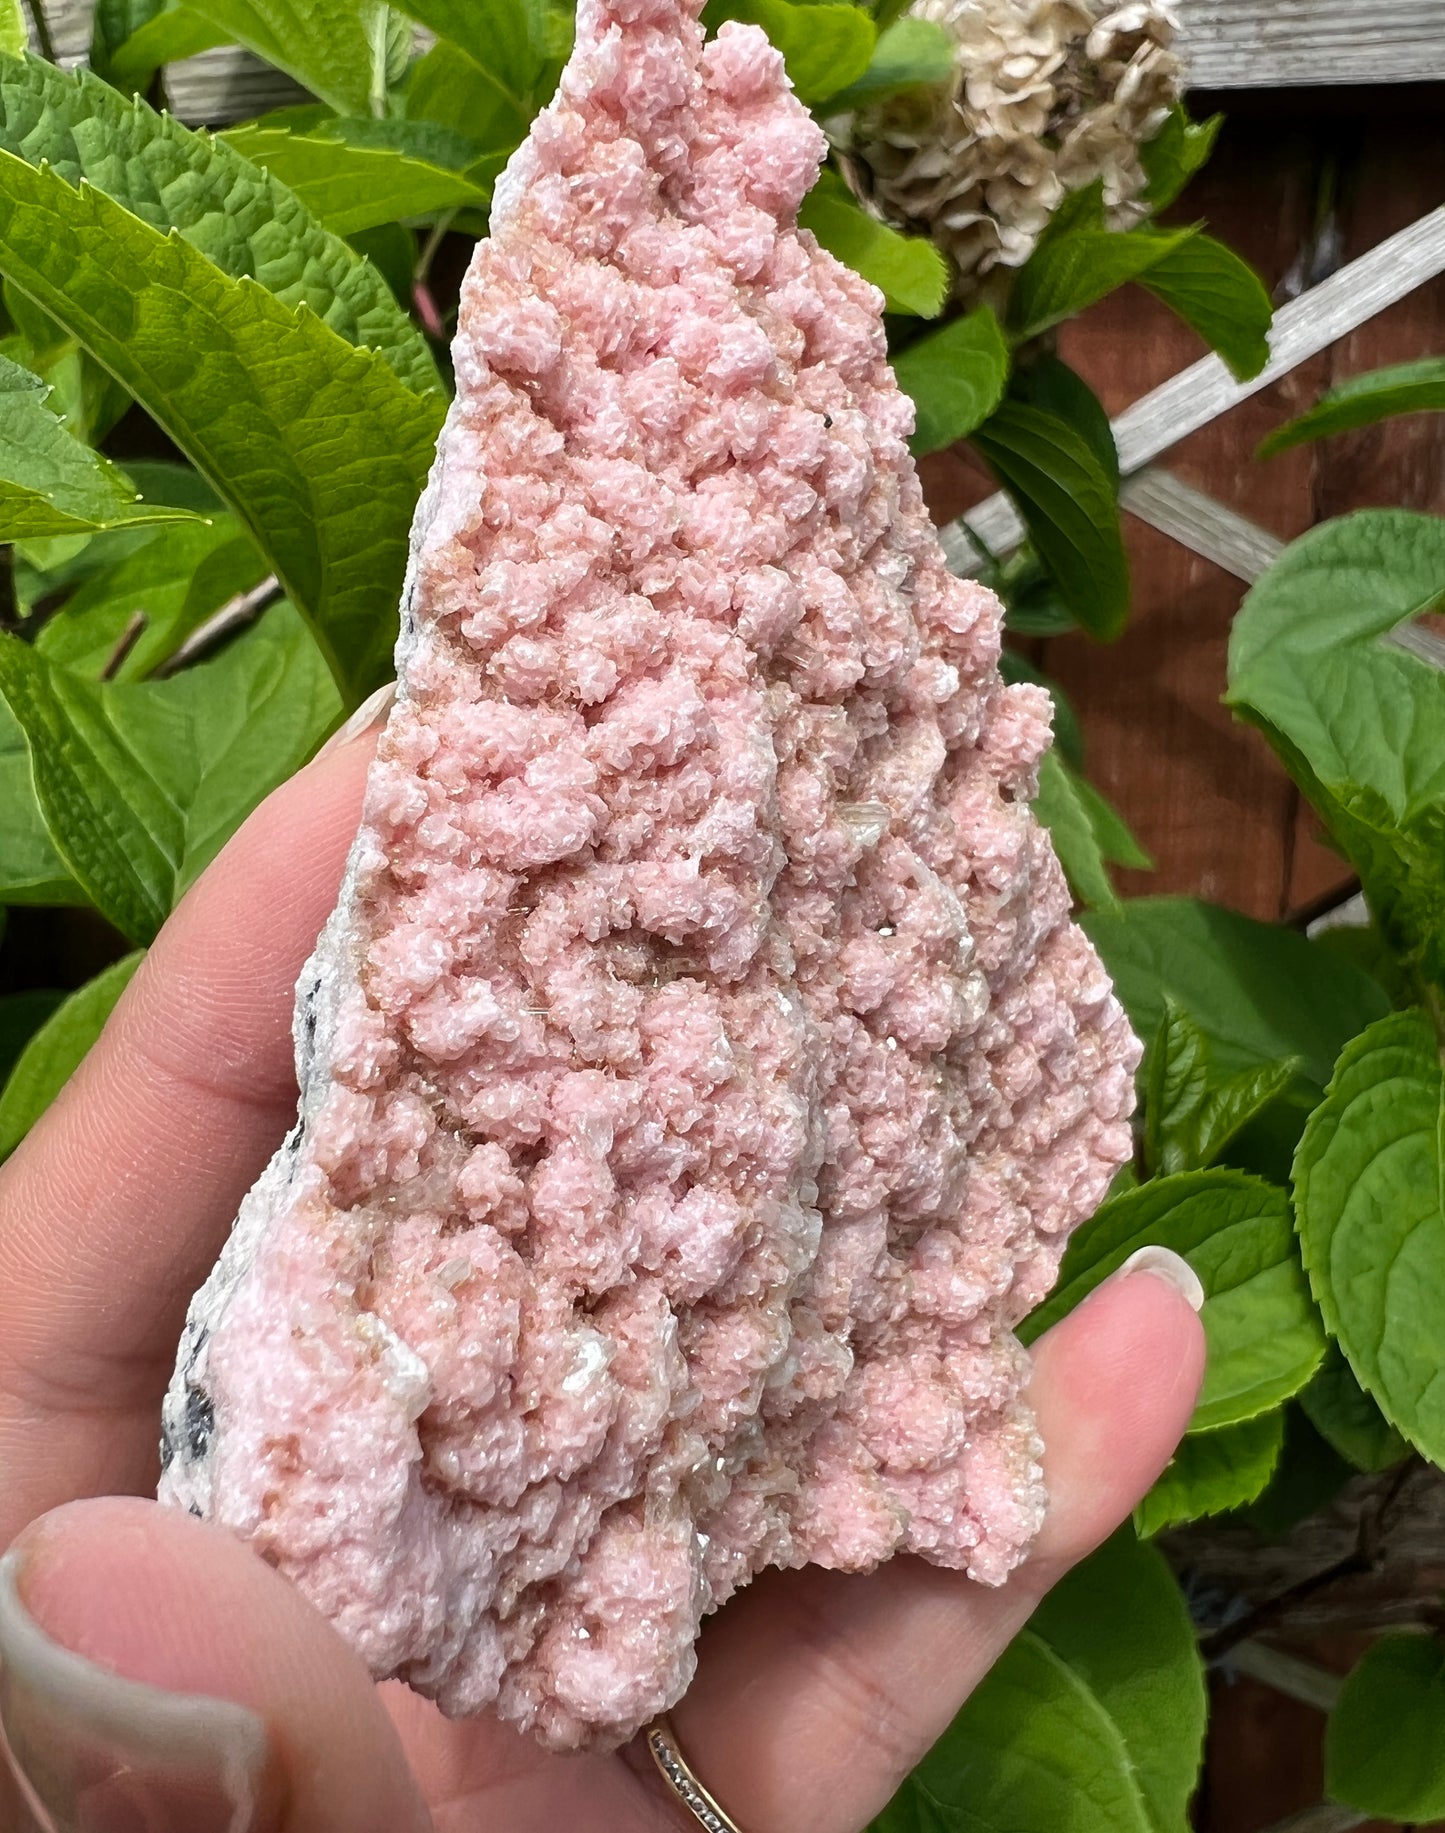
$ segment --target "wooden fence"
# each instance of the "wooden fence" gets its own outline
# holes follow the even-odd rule
[[[1220,706],[1228,629],[1245,586],[1280,543],[1349,508],[1397,505],[1445,512],[1445,416],[1415,416],[1259,462],[1252,456],[1262,437],[1336,381],[1383,364],[1445,352],[1445,109],[1438,89],[1414,91],[1311,91],[1286,106],[1278,96],[1219,97],[1229,117],[1215,158],[1181,203],[1183,220],[1201,218],[1257,266],[1279,303],[1273,362],[1260,380],[1240,387],[1172,316],[1138,289],[1128,288],[1064,329],[1063,352],[1094,385],[1113,416],[1124,465],[1135,604],[1128,632],[1107,648],[1073,636],[1034,646],[1035,657],[1070,691],[1084,719],[1090,773],[1124,811],[1157,861],[1155,873],[1122,875],[1128,892],[1179,891],[1216,899],[1264,919],[1305,915],[1351,888],[1347,868],[1316,839],[1313,822],[1263,743]],[[1014,518],[966,453],[944,453],[924,462],[925,484],[940,520],[966,510],[994,545],[1007,542]],[[967,568],[966,524],[947,536]]]

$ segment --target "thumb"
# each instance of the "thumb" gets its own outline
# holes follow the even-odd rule
[[[20,1796],[38,1828],[53,1833],[425,1833],[431,1825],[392,1725],[362,1664],[291,1586],[239,1543],[217,1530],[149,1502],[105,1498],[60,1507],[24,1531],[0,1565],[0,1725]]]

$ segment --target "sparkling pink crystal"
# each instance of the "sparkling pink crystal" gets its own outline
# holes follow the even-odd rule
[[[879,295],[794,226],[825,146],[760,31],[729,24],[708,44],[686,0],[585,0],[562,89],[508,169],[466,283],[455,351],[458,393],[417,518],[394,709],[382,739],[343,896],[298,989],[299,1123],[244,1207],[223,1260],[194,1304],[168,1409],[165,1497],[225,1523],[292,1578],[370,1662],[464,1715],[489,1705],[557,1747],[623,1738],[686,1688],[700,1619],[766,1565],[866,1568],[904,1549],[996,1584],[1025,1552],[1045,1503],[1014,1325],[1050,1286],[1064,1242],[1127,1155],[1136,1047],[1029,805],[1049,727],[1044,693],[1000,684],[998,601],[947,571],[905,446],[913,411],[887,368]]]

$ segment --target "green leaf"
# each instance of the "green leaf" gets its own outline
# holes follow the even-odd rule
[[[1153,1827],[1162,1830],[1184,1829],[1201,1761],[1207,1711],[1204,1675],[1187,1606],[1165,1561],[1124,1527],[1053,1588],[1036,1611],[1029,1626],[1084,1679],[1120,1729]]]
[[[1232,1511],[1252,1502],[1266,1487],[1279,1460],[1284,1440],[1284,1414],[1278,1409],[1226,1428],[1186,1434],[1166,1469],[1133,1513],[1138,1535],[1148,1539],[1172,1527]]]
[[[810,4],[787,0],[710,0],[703,13],[703,23],[712,34],[728,19],[759,25],[783,57],[789,78],[800,100],[807,106],[826,103],[859,81],[871,65],[878,34],[869,13],[852,4]]]
[[[1136,1542],[1127,1529],[1117,1534],[1055,1588],[873,1826],[878,1833],[1038,1833],[1041,1828],[1068,1828],[1070,1833],[1187,1833],[1187,1804],[1198,1774],[1206,1715],[1204,1681],[1196,1641],[1181,1594],[1161,1556]]]
[[[21,0],[0,0],[0,53],[9,56],[20,56],[25,52],[28,42],[28,26]]]
[[[85,897],[53,844],[37,799],[25,736],[4,698],[0,695],[0,904],[65,905],[85,903]]]
[[[19,335],[28,346],[30,362],[27,366],[42,368],[72,346],[72,341],[61,326],[7,279],[2,282],[4,308]]]
[[[51,990],[32,990],[0,996],[0,1090],[5,1083],[29,1040],[50,1017],[67,996],[63,992]]]
[[[549,41],[545,9],[526,0],[407,0],[402,10],[464,54],[477,68],[491,75],[524,115],[550,97],[539,91],[556,47]]]
[[[1016,276],[1010,301],[1010,325],[1017,340],[1025,341],[1080,312],[1129,281],[1139,279],[1198,233],[1192,228],[1164,230],[1145,228],[1122,233],[1101,227],[1057,228],[1057,219]]]
[[[1108,871],[1109,862],[1146,867],[1150,863],[1122,818],[1088,782],[1071,769],[1059,752],[1050,750],[1040,762],[1038,794],[1034,804],[1034,815],[1049,829],[1056,852],[1075,897],[1086,906],[1116,911],[1122,908]]]
[[[1060,240],[1077,232],[1106,230],[1106,219],[1102,178],[1096,178],[1077,189],[1065,192],[1043,230],[1036,247]]]
[[[953,74],[954,42],[947,30],[935,21],[905,15],[880,32],[868,67],[856,81],[827,100],[828,113],[843,113],[909,86],[947,82]]]
[[[201,475],[190,466],[172,461],[126,458],[123,467],[126,475],[147,501],[188,510],[202,518],[212,518],[224,509],[221,499]],[[101,543],[107,551],[118,543]],[[161,537],[146,535],[145,540]]]
[[[1056,752],[1051,750],[1040,760],[1037,795],[1032,809],[1037,819],[1049,832],[1057,857],[1076,901],[1085,906],[1117,911],[1121,906],[1091,822],[1078,791],[1081,781]]]
[[[98,447],[131,403],[124,390],[80,348],[63,327],[8,279],[4,284],[4,305],[18,332],[0,342],[0,354],[38,376],[51,391],[50,408],[71,435],[86,445]]]
[[[1316,1431],[1306,1414],[1292,1401],[1284,1410],[1284,1444],[1275,1470],[1263,1492],[1241,1511],[1251,1528],[1268,1539],[1282,1540],[1300,1523],[1330,1504],[1355,1472]]]
[[[290,306],[306,305],[346,342],[374,347],[410,389],[441,393],[441,382],[425,339],[398,306],[382,278],[342,241],[314,221],[289,191],[222,141],[190,130],[138,101],[129,102],[84,70],[68,76],[38,59],[0,60],[0,148],[34,165],[46,163],[72,186],[87,181],[161,234],[172,231],[233,279],[249,277]]]
[[[296,135],[287,130],[246,126],[231,131],[225,136],[236,149],[287,185],[317,219],[339,234],[348,235],[398,219],[420,216],[470,203],[486,206],[491,193],[463,175],[394,149],[350,143],[338,134]]]
[[[1252,1119],[1287,1092],[1299,1069],[1299,1059],[1248,1066],[1222,1078],[1216,1070],[1208,1037],[1187,1013],[1166,997],[1165,1017],[1149,1051],[1146,1116],[1146,1158],[1151,1167],[1168,1174],[1205,1167],[1214,1162]]]
[[[0,262],[110,369],[224,495],[312,626],[336,677],[357,700],[388,673],[411,514],[433,454],[442,402],[408,392],[376,354],[354,350],[306,310],[291,310],[250,280],[232,281],[179,237],[165,238],[94,190],[75,191],[57,176],[0,153]]]
[[[1170,1174],[1192,1168],[1173,1145],[1203,1107],[1211,1078],[1212,1062],[1207,1038],[1199,1026],[1166,994],[1163,1021],[1147,1048],[1145,1155],[1149,1168]]]
[[[65,1000],[33,1036],[18,1059],[0,1096],[0,1159],[10,1154],[53,1100],[101,1032],[116,1003],[144,956],[139,950],[110,966]]]
[[[451,172],[466,174],[489,157],[485,146],[470,137],[438,123],[397,117],[381,119],[338,116],[321,104],[304,104],[276,110],[227,132],[227,139],[254,129],[267,133],[289,131],[292,135],[338,141],[348,146],[397,152]]]
[[[1293,544],[1249,593],[1234,624],[1230,645],[1228,702],[1266,734],[1361,877],[1375,922],[1407,967],[1422,982],[1445,987],[1445,678],[1437,636],[1407,629],[1411,620],[1445,602],[1445,519],[1399,510],[1379,510],[1321,525]],[[1421,654],[1404,646],[1417,638]]]
[[[221,32],[289,75],[342,114],[366,114],[379,96],[385,101],[385,73],[376,71],[376,44],[379,19],[384,19],[384,8],[371,0],[185,0],[186,5]]]
[[[1327,1727],[1325,1743],[1326,1789],[1332,1798],[1371,1815],[1416,1824],[1445,1819],[1445,1647],[1438,1638],[1423,1633],[1384,1636],[1369,1649],[1346,1680]]]
[[[1350,378],[1324,394],[1311,410],[1280,427],[1261,444],[1257,455],[1263,459],[1305,442],[1372,425],[1390,417],[1429,411],[1445,411],[1445,357],[1428,357],[1420,360],[1387,367]]]
[[[1122,1733],[1084,1680],[1037,1635],[1023,1630],[980,1684],[957,1719],[873,1823],[872,1833],[1035,1833],[1043,1827],[1068,1827],[1071,1833],[1155,1833]]]
[[[1069,1243],[1055,1294],[1026,1320],[1019,1334],[1029,1343],[1079,1303],[1138,1248],[1152,1244],[1167,1246],[1189,1260],[1207,1294],[1202,1317],[1209,1346],[1208,1369],[1190,1430],[1206,1431],[1250,1419],[1279,1405],[1308,1381],[1324,1357],[1325,1337],[1299,1261],[1287,1193],[1240,1171],[1213,1169],[1157,1179],[1109,1200]]]
[[[0,541],[95,532],[147,522],[173,522],[191,519],[187,511],[142,503],[123,475],[111,463],[70,435],[46,404],[49,391],[42,379],[0,356]]]
[[[893,361],[898,384],[914,400],[918,425],[909,446],[916,457],[945,447],[977,429],[998,406],[1009,374],[1009,354],[997,321],[988,307],[981,307],[911,342]]]
[[[510,93],[500,78],[477,63],[444,38],[420,59],[410,73],[404,99],[408,120],[437,123],[489,147],[510,147],[519,144],[529,129],[529,108]]]
[[[229,33],[187,5],[177,5],[155,14],[119,44],[105,66],[95,70],[124,95],[145,93],[160,68],[229,42]]]
[[[1016,278],[1010,301],[1010,324],[1018,341],[1030,339],[1084,309],[1131,280],[1145,286],[1195,329],[1242,379],[1258,373],[1268,359],[1267,335],[1272,315],[1269,299],[1256,273],[1234,253],[1194,227],[1167,230],[1147,226],[1121,233],[1104,227],[1101,190],[1096,184],[1077,194],[1061,208]]]
[[[1222,356],[1234,375],[1243,381],[1259,374],[1269,359],[1268,335],[1273,315],[1269,297],[1256,271],[1223,244],[1205,234],[1193,234],[1152,263],[1138,276],[1141,285],[1168,306]]]
[[[1027,637],[1045,637],[1064,634],[1077,630],[1077,623],[1029,542],[1025,540],[1015,552],[1002,561],[986,563],[978,573],[1003,599],[1006,613],[1005,628],[1011,634]]]
[[[1045,410],[1070,423],[1091,448],[1117,494],[1120,481],[1118,453],[1109,417],[1097,395],[1077,372],[1051,352],[1037,351],[1014,369],[1009,392],[1016,399]]]
[[[1445,1464],[1445,1383],[1440,1376],[1440,1320],[1445,1302],[1445,1081],[1435,1029],[1423,1013],[1407,1011],[1381,1019],[1344,1049],[1323,1102],[1309,1118],[1295,1160],[1295,1195],[1305,1265],[1326,1322],[1362,1385],[1374,1396],[1386,1418],[1434,1463]]]
[[[889,310],[925,318],[934,318],[943,310],[949,283],[949,270],[940,252],[926,238],[904,235],[871,216],[857,203],[835,172],[824,170],[812,192],[805,199],[798,215],[799,226],[812,232],[821,246],[882,291]]]
[[[1370,1397],[1361,1387],[1336,1344],[1331,1345],[1321,1369],[1299,1396],[1299,1403],[1313,1426],[1335,1451],[1357,1469],[1376,1473],[1394,1466],[1409,1454],[1409,1443],[1391,1426]]]
[[[138,942],[151,939],[181,894],[260,799],[304,762],[341,710],[315,645],[289,606],[282,605],[218,656],[162,681],[100,684],[52,663],[16,638],[0,638],[0,689],[28,739],[39,803],[59,851],[96,906],[125,934]]]
[[[934,319],[944,309],[950,272],[938,250],[927,239],[903,234],[867,214],[832,174],[825,172],[817,188],[805,199],[799,213],[799,226],[812,232],[822,247],[882,291],[888,311],[900,314]]]
[[[1190,1164],[1202,1167],[1215,1162],[1251,1122],[1286,1094],[1300,1069],[1297,1057],[1239,1071],[1210,1090],[1197,1121]]]
[[[1407,1009],[1415,1003],[1415,988],[1378,930],[1372,923],[1364,926],[1333,925],[1317,933],[1315,939],[1323,949],[1374,978],[1398,1009]]]
[[[137,31],[164,9],[167,0],[97,0],[90,15],[91,39],[88,60],[90,67],[102,76],[108,76],[110,62],[114,52]]]
[[[907,10],[909,0],[872,0],[869,10],[880,33],[887,31]]]
[[[439,35],[439,41],[410,72],[406,97],[407,116],[442,123],[493,150],[511,149],[522,140],[536,111],[550,99],[571,43],[571,9],[538,0],[410,0],[406,11]]]
[[[1133,870],[1152,871],[1155,864],[1123,817],[1092,783],[1081,777],[1076,788],[1092,825],[1097,843],[1104,858],[1109,863]]]
[[[98,677],[115,653],[136,612],[145,614],[145,627],[112,675],[117,680],[142,679],[169,657],[190,634],[232,598],[257,586],[267,573],[266,564],[233,516],[223,512],[206,525],[184,525],[168,531],[84,583],[62,609],[42,626],[33,646],[50,661]]]
[[[129,395],[97,362],[72,339],[68,339],[62,351],[44,364],[26,365],[36,369],[52,391],[50,404],[67,431],[84,445],[98,447],[131,404]]]
[[[159,533],[158,525],[145,524],[94,536],[67,536],[16,542],[13,548],[13,576],[18,612],[22,618],[30,616],[41,599],[59,604],[76,582],[101,569],[113,559],[145,543]]]
[[[392,221],[348,236],[349,243],[384,275],[395,296],[404,303],[411,298],[418,255],[416,230]]]
[[[1017,507],[1038,554],[1079,623],[1094,636],[1109,641],[1122,631],[1128,610],[1129,576],[1119,517],[1117,491],[1086,438],[1066,420],[1049,411],[1007,398],[992,416],[972,434],[973,441]]]
[[[93,536],[54,537],[15,544],[15,587],[22,617],[30,615],[39,599],[58,604],[88,579],[104,571],[169,531],[158,524],[142,524]],[[225,509],[220,499],[192,467],[161,461],[127,460],[124,470],[133,485],[148,502],[186,509],[208,521]]]
[[[1173,203],[1196,172],[1207,162],[1224,121],[1222,113],[1200,123],[1191,121],[1184,105],[1176,102],[1155,137],[1140,148],[1141,158],[1148,181],[1144,196],[1151,209],[1158,211]]]
[[[1210,1041],[1217,1070],[1225,1075],[1295,1056],[1301,1060],[1302,1101],[1311,1106],[1323,1092],[1340,1049],[1353,1036],[1389,1010],[1388,998],[1373,980],[1294,931],[1261,923],[1216,906],[1186,898],[1129,899],[1121,917],[1089,912],[1082,924],[1101,954],[1137,1032],[1153,1038],[1163,1022],[1168,998],[1190,1017]]]

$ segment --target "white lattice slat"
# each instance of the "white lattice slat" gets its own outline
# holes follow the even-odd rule
[[[1255,582],[1283,551],[1284,543],[1261,528],[1163,469],[1150,467],[1124,482],[1121,492],[1121,504],[1137,518],[1169,536],[1247,584]]]
[[[1112,423],[1122,473],[1128,478],[1189,435],[1369,320],[1385,308],[1445,270],[1445,208],[1441,206],[1278,310],[1270,335],[1271,359],[1262,372],[1248,381],[1238,382],[1218,356],[1209,356],[1177,374],[1119,415]],[[958,572],[976,571],[983,558],[968,538],[973,530],[989,554],[1008,554],[1024,537],[1023,525],[1008,498],[997,492],[944,531],[945,551]]]

